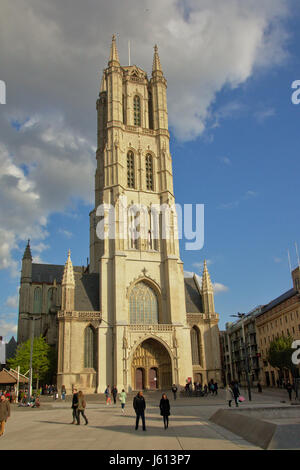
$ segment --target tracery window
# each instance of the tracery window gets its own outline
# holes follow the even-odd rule
[[[84,367],[87,368],[95,368],[95,362],[96,356],[95,352],[96,342],[95,337],[95,333],[94,329],[90,326],[89,326],[85,328],[84,337]]]
[[[153,182],[153,158],[151,154],[147,154],[146,157],[146,186],[147,190],[153,191],[154,187]]]
[[[47,312],[49,312],[52,307],[53,309],[56,305],[56,295],[57,289],[55,288],[49,288],[47,294]]]
[[[134,155],[132,151],[129,151],[127,154],[127,186],[130,188],[134,188],[135,186],[135,170],[134,159]]]
[[[199,339],[200,333],[198,329],[194,326],[191,330],[191,339],[192,359],[192,364],[195,365],[199,365],[201,364],[200,357],[200,343]]]
[[[156,295],[153,289],[143,282],[140,282],[134,286],[130,294],[129,302],[130,324],[158,324],[158,300]]]
[[[134,125],[137,126],[141,126],[141,110],[140,97],[136,95],[135,94],[133,106],[134,114]]]
[[[36,313],[41,313],[42,309],[42,290],[40,287],[36,287],[34,290],[34,299],[33,312]]]

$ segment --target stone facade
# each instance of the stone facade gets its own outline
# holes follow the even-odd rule
[[[166,93],[167,83],[162,71],[158,51],[155,45],[151,80],[138,66],[120,66],[115,37],[113,38],[108,66],[104,71],[97,106],[98,138],[96,155],[97,165],[95,176],[95,208],[90,214],[90,263],[86,268],[72,267],[70,252],[65,266],[52,266],[52,280],[46,267],[32,263],[29,244],[24,253],[20,297],[19,339],[29,335],[23,317],[34,308],[33,295],[37,285],[37,273],[40,273],[46,320],[49,324],[48,335],[58,348],[58,365],[57,380],[59,388],[63,383],[69,391],[75,385],[86,392],[103,392],[108,384],[129,390],[140,388],[168,388],[173,383],[184,386],[188,377],[205,383],[212,378],[219,381],[221,376],[218,322],[219,316],[215,313],[213,288],[205,262],[201,287],[196,277],[184,279],[183,263],[180,258],[176,214],[172,207],[175,202],[173,190],[172,160],[169,148],[168,118]],[[163,238],[161,213],[154,220],[152,209],[163,204],[169,209],[168,238]],[[120,214],[125,201],[125,208],[143,205],[146,211],[138,213],[140,238],[136,237],[134,229],[137,214],[126,214],[126,221]],[[51,286],[57,289],[52,311],[47,310],[47,292]],[[107,236],[113,229],[114,237],[99,236],[99,226]],[[110,219],[110,207],[115,210],[114,220]],[[158,237],[154,236],[156,219],[158,226]],[[33,281],[32,270],[36,274]]]
[[[293,287],[288,291],[284,293],[264,306],[261,313],[256,319],[256,326],[258,334],[258,342],[261,353],[260,363],[261,369],[261,381],[264,386],[277,386],[279,381],[280,384],[289,380],[293,383],[293,378],[290,372],[285,369],[284,376],[280,376],[279,371],[275,369],[268,363],[267,358],[268,350],[271,342],[276,338],[283,336],[290,336],[295,340],[300,340],[300,268],[298,267],[292,271]],[[295,376],[300,377],[300,371],[299,366]]]

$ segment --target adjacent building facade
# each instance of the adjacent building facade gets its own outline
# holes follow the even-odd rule
[[[272,341],[281,336],[290,336],[295,340],[300,340],[300,268],[298,267],[292,271],[293,288],[284,293],[264,306],[261,312],[256,319],[256,323],[258,339],[258,344],[261,352],[260,365],[262,370],[261,379],[262,383],[266,386],[276,386],[284,381],[290,380],[292,383],[293,379],[290,372],[285,370],[283,376],[280,376],[280,372],[272,367],[267,360],[268,350]],[[299,377],[299,367],[296,375]]]
[[[228,384],[233,381],[237,381],[243,385],[247,385],[247,369],[251,385],[256,385],[260,378],[259,351],[256,330],[256,318],[261,312],[263,306],[258,306],[236,322],[232,323],[226,323],[226,330],[220,333],[222,367],[223,373],[223,383]]]
[[[127,390],[167,388],[173,383],[184,386],[187,378],[205,383],[211,379],[221,380],[219,332],[218,325],[219,315],[215,312],[213,286],[205,263],[200,286],[196,277],[184,278],[183,264],[180,258],[172,169],[172,159],[170,155],[166,90],[167,83],[162,71],[158,51],[155,45],[151,79],[137,66],[120,66],[115,37],[113,37],[108,65],[103,73],[97,106],[97,142],[95,184],[95,207],[90,214],[90,263],[85,267],[72,266],[70,251],[65,266],[33,264],[29,242],[23,257],[21,278],[18,341],[22,342],[29,337],[30,322],[25,320],[33,314],[41,315],[35,322],[35,334],[42,334],[57,350],[58,358],[57,381],[59,387],[64,384],[69,392],[74,385],[86,392],[103,392],[108,383]],[[166,209],[169,218],[166,223],[161,207]],[[164,229],[167,225],[167,237]]]

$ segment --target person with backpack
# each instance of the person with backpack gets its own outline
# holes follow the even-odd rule
[[[80,425],[80,414],[81,414],[85,421],[85,425],[89,424],[88,423],[88,420],[85,414],[86,403],[84,395],[82,391],[79,391],[78,394],[78,402],[77,421],[77,425]]]
[[[111,397],[110,386],[108,385],[104,393],[106,398],[106,405],[111,404]]]

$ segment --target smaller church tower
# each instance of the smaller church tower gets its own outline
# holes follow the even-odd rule
[[[202,287],[201,291],[203,304],[204,313],[209,314],[214,314],[215,312],[214,299],[214,294],[213,287],[207,267],[207,263],[205,259],[204,261],[204,265],[202,277]]]
[[[68,252],[68,256],[67,260],[65,264],[63,276],[62,281],[62,303],[61,310],[63,311],[72,312],[74,309],[75,291],[75,287],[74,272],[70,254],[70,249]]]
[[[20,301],[19,310],[20,314],[28,314],[30,311],[30,296],[32,277],[32,256],[30,246],[30,240],[28,240],[27,246],[26,246],[22,260],[21,278],[20,295]]]

